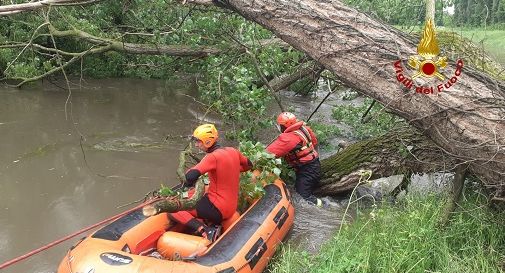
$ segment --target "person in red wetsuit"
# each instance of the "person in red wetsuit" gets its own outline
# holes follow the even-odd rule
[[[195,209],[191,211],[181,211],[168,215],[171,219],[183,224],[192,229],[195,233],[200,234],[211,241],[216,239],[220,232],[218,225],[224,220],[230,217],[235,213],[238,203],[240,172],[248,171],[252,166],[251,161],[243,155],[236,149],[231,147],[221,147],[218,142],[218,132],[213,124],[203,124],[195,129],[192,137],[199,149],[207,153],[203,159],[196,165],[188,170],[185,175],[185,181],[184,186],[192,187],[200,176],[207,173],[210,181],[208,190],[204,195],[197,203]],[[195,218],[205,219],[215,225],[206,225]]]
[[[288,164],[295,169],[296,176],[295,187],[296,191],[308,202],[321,207],[323,204],[322,200],[314,196],[313,192],[320,179],[321,168],[317,148],[318,141],[313,131],[302,121],[298,121],[295,115],[289,112],[283,112],[277,116],[277,126],[281,134],[265,149],[270,153],[274,154],[277,158],[284,157]]]

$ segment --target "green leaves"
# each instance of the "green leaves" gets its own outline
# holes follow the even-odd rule
[[[320,123],[315,122],[311,122],[310,125],[311,128],[314,132],[317,137],[320,147],[323,146],[329,145],[329,140],[334,139],[342,134],[341,130],[335,125]]]
[[[251,172],[243,173],[241,176],[240,185],[241,183],[240,192],[240,200],[253,200],[261,197],[264,193],[263,185],[273,183],[281,174],[281,160],[275,158],[275,156],[265,150],[265,145],[259,142],[254,143],[250,141],[240,142],[239,150],[253,162],[253,169],[261,172],[253,181]]]
[[[346,3],[357,8],[362,11],[386,21],[387,23],[395,25],[418,25],[423,21],[425,12],[425,2],[417,0],[390,1],[372,0],[345,0]]]
[[[176,191],[172,190],[173,189],[162,184],[158,192],[161,196],[167,197],[170,196],[174,196],[178,194]]]
[[[394,116],[384,111],[382,106],[380,104],[376,103],[368,114],[371,118],[368,122],[362,123],[361,118],[373,100],[367,98],[362,105],[358,106],[350,105],[335,106],[332,115],[335,119],[352,127],[352,137],[359,139],[364,139],[379,135],[386,132],[391,128],[392,128],[396,121]]]

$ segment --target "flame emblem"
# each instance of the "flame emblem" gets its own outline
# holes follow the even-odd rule
[[[437,76],[440,80],[444,80],[444,76],[439,72],[440,67],[442,69],[447,66],[447,57],[439,57],[440,51],[436,38],[434,25],[433,21],[430,19],[426,21],[422,35],[422,37],[417,49],[418,56],[410,56],[408,61],[408,65],[418,71],[411,77],[414,79],[421,76],[430,77]]]

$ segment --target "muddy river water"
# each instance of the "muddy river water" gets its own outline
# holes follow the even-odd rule
[[[72,90],[71,104],[67,102],[68,92],[50,84],[41,84],[20,90],[6,87],[0,87],[0,264],[20,255],[125,210],[117,207],[142,197],[147,192],[157,188],[162,184],[175,186],[179,152],[188,143],[185,138],[200,121],[203,113],[193,98],[196,88],[195,84],[169,84],[163,81],[148,80],[116,79],[88,81]],[[297,223],[291,235],[295,242],[308,242],[314,249],[338,226],[339,216],[310,207],[298,206]],[[54,272],[65,252],[82,235],[4,269],[2,273]],[[304,108],[306,101],[293,102],[294,108]],[[322,214],[322,219],[314,220],[314,213]]]

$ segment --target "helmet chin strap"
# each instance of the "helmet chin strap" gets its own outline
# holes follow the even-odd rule
[[[221,147],[221,145],[216,141],[213,145],[206,149],[207,154],[208,153],[212,152]]]
[[[284,126],[277,124],[276,125],[277,130],[281,133],[283,133],[285,130]]]

